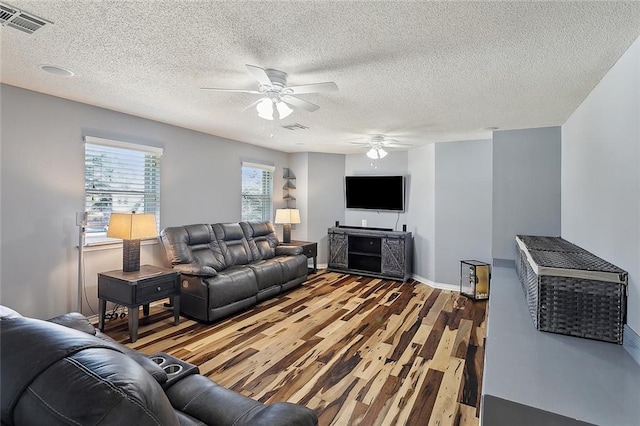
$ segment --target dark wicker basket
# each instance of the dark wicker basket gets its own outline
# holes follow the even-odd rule
[[[535,326],[539,330],[622,344],[626,310],[627,272],[579,247],[557,237],[516,236],[517,250],[516,269],[526,297],[528,307]]]

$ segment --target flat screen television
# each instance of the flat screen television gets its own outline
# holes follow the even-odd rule
[[[404,212],[405,176],[345,176],[345,197],[347,209],[357,209],[387,211]]]

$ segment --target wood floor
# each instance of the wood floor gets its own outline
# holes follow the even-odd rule
[[[199,366],[200,372],[220,384],[265,403],[288,401],[303,404],[316,411],[321,425],[477,425],[482,377],[487,302],[475,302],[457,293],[439,290],[414,282],[405,283],[318,271],[301,287],[223,321],[206,325],[182,317],[180,326],[173,326],[171,312],[162,306],[152,307],[150,318],[141,317],[138,341],[129,345],[126,319],[107,322],[105,331],[112,337],[148,355],[163,351]]]

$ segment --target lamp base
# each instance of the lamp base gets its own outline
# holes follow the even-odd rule
[[[290,243],[291,241],[291,224],[283,224],[283,243]]]
[[[140,270],[140,242],[139,238],[134,240],[123,240],[123,272],[135,272]]]

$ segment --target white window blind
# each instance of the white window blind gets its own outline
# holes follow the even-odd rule
[[[162,149],[140,145],[85,136],[85,210],[87,214],[87,242],[98,242],[106,239],[106,232],[111,212],[124,212],[153,213],[156,217],[156,226],[159,227],[160,215],[160,177]]]
[[[242,162],[242,221],[272,221],[273,209],[273,175],[276,167],[252,163]]]

